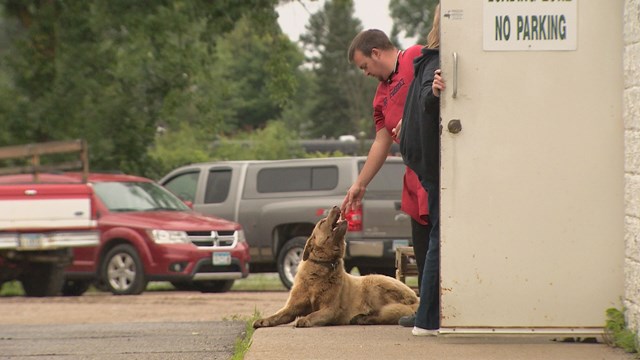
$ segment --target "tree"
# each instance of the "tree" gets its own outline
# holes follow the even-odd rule
[[[283,109],[290,101],[298,86],[299,68],[303,60],[302,52],[283,34],[278,26],[275,17],[270,26],[256,27],[248,17],[238,21],[234,30],[227,34],[218,41],[215,54],[216,58],[216,66],[211,69],[215,82],[211,85],[224,89],[223,94],[225,100],[224,109],[229,115],[225,117],[224,126],[227,132],[261,128],[270,120],[279,118]]]
[[[214,146],[213,153],[213,158],[219,160],[271,160],[304,157],[304,149],[295,141],[297,137],[297,133],[291,130],[281,121],[271,121],[264,128],[253,132],[248,132],[235,137],[233,139],[223,138]]]
[[[157,128],[178,129],[184,121],[201,137],[212,136],[223,130],[227,116],[224,89],[217,88],[213,70],[216,66],[216,44],[224,34],[232,30],[238,20],[247,14],[257,29],[269,28],[276,17],[274,7],[278,0],[195,0],[191,1],[163,0],[149,2],[118,0],[95,0],[79,1],[1,0],[7,16],[20,21],[24,35],[13,39],[12,51],[5,58],[4,67],[11,75],[9,81],[0,81],[0,124],[10,136],[0,137],[0,141],[11,143],[35,142],[82,137],[89,141],[92,169],[114,169],[143,175],[155,167],[148,151],[154,143]],[[275,97],[286,98],[286,94],[281,93]]]
[[[302,41],[308,49],[314,50],[308,60],[315,74],[315,86],[317,91],[311,106],[312,110],[310,115],[309,132],[312,136],[321,137],[335,137],[345,134],[358,134],[361,130],[364,123],[370,123],[371,113],[371,104],[376,84],[375,80],[365,78],[357,68],[348,62],[347,51],[352,39],[362,28],[361,22],[354,17],[354,8],[352,0],[327,0],[322,10],[312,15],[306,28],[307,32],[300,37]]]
[[[417,44],[425,44],[427,35],[432,27],[433,19],[433,11],[440,0],[390,0],[389,3],[390,14],[394,22],[391,33],[391,38],[397,38],[400,32],[404,32],[407,37],[417,37]]]

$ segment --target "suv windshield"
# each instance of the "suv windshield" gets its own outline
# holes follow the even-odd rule
[[[118,212],[135,211],[153,211],[157,210],[170,211],[190,211],[189,207],[171,193],[155,183],[145,182],[100,182],[92,184],[97,195],[110,211]]]

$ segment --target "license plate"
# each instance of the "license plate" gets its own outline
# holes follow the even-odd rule
[[[212,259],[213,265],[217,266],[221,266],[230,265],[231,263],[231,256],[229,252],[214,252],[213,255]]]
[[[20,248],[27,249],[36,249],[44,247],[44,245],[46,238],[44,234],[40,234],[34,233],[36,234],[20,234],[19,245],[20,243]]]
[[[393,251],[394,251],[399,247],[405,247],[409,246],[409,240],[405,239],[401,240],[393,240],[392,247]]]

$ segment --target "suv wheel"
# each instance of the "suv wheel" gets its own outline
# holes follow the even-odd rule
[[[278,254],[277,263],[278,272],[281,280],[287,289],[291,289],[292,288],[297,269],[302,260],[303,253],[307,238],[302,236],[293,238],[286,243]]]
[[[134,247],[128,244],[122,244],[116,246],[107,253],[104,260],[102,268],[101,276],[105,283],[107,289],[115,295],[136,295],[142,293],[147,285],[141,260]]]

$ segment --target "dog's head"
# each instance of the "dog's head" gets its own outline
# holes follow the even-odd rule
[[[346,244],[344,239],[347,231],[348,221],[339,219],[341,214],[339,207],[335,206],[329,212],[327,216],[319,221],[316,225],[311,235],[308,239],[306,243],[303,255],[303,260],[307,260],[311,257],[313,260],[322,261],[333,261],[344,258]]]

